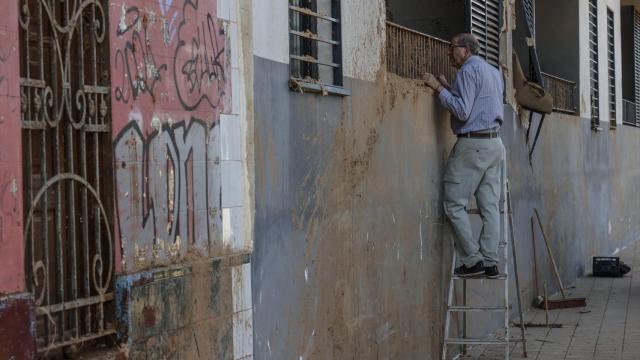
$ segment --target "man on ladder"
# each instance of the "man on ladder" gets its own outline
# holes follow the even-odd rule
[[[472,34],[464,33],[452,37],[449,52],[451,62],[458,71],[452,87],[442,75],[437,78],[428,72],[424,77],[425,83],[437,93],[442,103],[452,114],[451,127],[458,139],[448,159],[444,177],[444,210],[452,225],[456,250],[452,260],[452,275],[450,280],[445,323],[442,359],[447,360],[447,345],[463,345],[463,354],[469,344],[499,344],[505,346],[505,359],[509,359],[509,321],[507,248],[507,214],[512,234],[513,230],[512,217],[506,172],[505,148],[497,132],[503,123],[503,99],[504,85],[501,73],[477,55],[480,48],[479,43]],[[504,282],[504,302],[498,306],[466,306],[466,279],[475,277],[497,279]],[[495,311],[504,313],[504,337],[500,339],[471,339],[466,337],[466,312]],[[475,195],[479,213],[482,219],[482,229],[478,240],[473,235],[467,208],[471,194]],[[454,312],[463,314],[462,338],[449,338],[451,317]],[[523,353],[526,358],[526,346],[520,299],[515,247],[512,246],[520,318]],[[463,306],[453,304],[454,283],[458,278],[463,280]],[[498,267],[498,246],[503,246],[504,274],[500,274]],[[501,232],[500,201],[502,195],[504,215]],[[460,256],[461,266],[455,268],[456,254]]]
[[[452,88],[441,74],[438,80],[433,74],[425,74],[425,83],[437,93],[442,103],[452,114],[451,127],[458,139],[449,156],[444,177],[444,210],[451,223],[455,236],[455,243],[462,265],[455,269],[455,274],[461,277],[471,277],[485,274],[489,277],[498,277],[498,243],[500,236],[500,218],[499,203],[501,191],[501,167],[505,150],[498,133],[503,121],[503,97],[504,87],[502,75],[497,69],[478,56],[480,46],[473,34],[463,33],[453,37],[449,51],[450,58],[454,67],[459,68]],[[470,196],[475,193],[476,198],[483,223],[482,231],[479,239],[474,238],[469,218],[466,209]]]

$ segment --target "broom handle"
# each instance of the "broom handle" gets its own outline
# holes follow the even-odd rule
[[[537,209],[534,209],[535,214],[541,230],[547,251],[551,260],[555,276],[561,292],[563,299],[566,299],[566,297],[564,289],[555,260],[551,249],[543,226],[538,213]]]

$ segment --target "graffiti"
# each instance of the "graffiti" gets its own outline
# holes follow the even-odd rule
[[[184,256],[189,247],[205,254],[221,229],[220,194],[219,144],[216,125],[210,129],[203,121],[192,119],[186,127],[184,121],[173,124],[163,123],[160,131],[153,131],[145,140],[138,124],[142,122],[139,112],[132,112],[129,123],[120,133],[114,142],[118,220],[125,258],[133,258],[138,267],[169,262]]]
[[[197,16],[198,0],[186,0],[183,9],[183,19],[178,28],[178,41],[173,62],[173,69],[176,91],[183,108],[187,110],[195,110],[203,101],[213,108],[218,108],[225,93],[226,80],[224,63],[225,58],[224,37],[225,32],[219,21],[214,19],[209,13],[204,17]],[[195,30],[189,32],[191,37],[188,41],[184,40],[187,36],[184,34],[191,20],[199,21]]]
[[[166,47],[171,43],[176,32],[175,23],[178,15],[175,11],[170,17],[169,12],[172,7],[173,0],[159,0],[159,4],[160,10],[162,14],[161,24],[162,28],[163,42]]]
[[[130,36],[121,49],[117,49],[115,55],[115,71],[122,70],[122,79],[120,85],[115,87],[115,97],[117,101],[128,103],[131,98],[136,99],[143,93],[148,93],[155,103],[155,89],[157,84],[162,78],[162,72],[167,70],[167,64],[157,64],[148,36],[147,30],[151,23],[155,22],[155,14],[151,12],[142,15],[137,7],[126,8],[123,3],[121,19],[116,32],[117,37]]]
[[[6,76],[4,72],[5,68],[4,67],[10,56],[14,48],[12,46],[10,49],[6,51],[2,51],[2,49],[0,49],[0,71],[0,84],[0,94],[2,94],[2,87],[3,85],[8,86],[8,81]]]

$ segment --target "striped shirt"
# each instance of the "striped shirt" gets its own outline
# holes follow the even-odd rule
[[[453,115],[451,119],[451,128],[455,134],[464,134],[469,132],[484,131],[497,129],[501,126],[503,119],[503,96],[504,86],[501,72],[478,56],[470,56],[458,71],[451,90],[443,89],[439,95],[440,101]]]

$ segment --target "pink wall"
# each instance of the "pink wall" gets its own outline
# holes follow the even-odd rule
[[[23,256],[24,258],[22,200],[21,130],[20,113],[19,82],[19,51],[18,14],[18,1],[4,1],[0,7],[0,42],[0,191],[0,263],[2,267],[0,274],[0,295],[21,291],[25,290]]]
[[[228,54],[226,25],[216,17],[216,0],[132,0],[125,2],[110,2],[110,45],[114,150],[115,204],[116,262],[118,272],[129,272],[182,260],[188,253],[207,254],[213,239],[218,236],[219,214],[214,205],[219,201],[218,166],[216,162],[220,113],[226,112],[231,106],[231,74]]]

